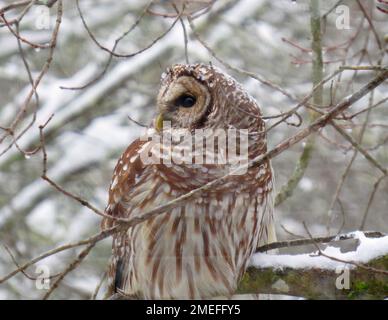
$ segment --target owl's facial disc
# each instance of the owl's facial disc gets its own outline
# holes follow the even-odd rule
[[[173,128],[195,128],[196,124],[201,120],[206,113],[210,103],[211,97],[207,87],[194,78],[189,76],[181,76],[170,83],[168,87],[162,87],[157,99],[157,106],[159,115],[156,122],[156,127],[159,128],[162,121],[170,121]]]

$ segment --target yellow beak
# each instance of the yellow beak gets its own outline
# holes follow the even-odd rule
[[[155,120],[155,128],[158,132],[162,131],[163,127],[163,116],[162,114],[158,114],[158,115]]]

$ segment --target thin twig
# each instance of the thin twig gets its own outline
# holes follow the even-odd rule
[[[344,130],[333,121],[329,122],[345,139],[351,143],[353,147],[357,149],[360,153],[364,155],[364,156],[370,163],[381,171],[384,175],[388,175],[388,170],[382,166],[379,162],[370,155],[368,151],[367,151],[357,142]]]
[[[322,237],[313,237],[290,240],[275,242],[264,245],[257,248],[256,252],[266,252],[272,250],[292,247],[306,245],[310,245],[316,243],[327,243],[346,240],[355,239],[355,235],[353,231],[349,233],[341,234],[337,235],[333,235]],[[364,235],[369,238],[377,238],[386,236],[385,234],[380,232],[374,231],[364,231]]]
[[[60,283],[65,277],[67,275],[72,271],[78,267],[87,256],[95,245],[96,244],[95,242],[91,242],[82,250],[76,258],[76,259],[71,262],[67,267],[58,277],[50,288],[45,294],[43,297],[43,300],[47,300],[54,291],[56,290]]]
[[[361,222],[360,226],[360,230],[364,230],[367,218],[376,193],[381,183],[387,176],[388,175],[384,175],[377,179],[377,180],[373,187],[373,189],[369,197],[367,205],[363,214],[362,222]]]
[[[91,297],[91,300],[96,300],[96,299],[101,288],[103,284],[107,277],[108,272],[106,271],[105,271],[102,276],[93,293]]]

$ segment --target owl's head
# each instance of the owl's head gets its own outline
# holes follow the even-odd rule
[[[157,109],[158,115],[155,120],[155,129],[161,130],[165,121],[169,121],[172,128],[183,128],[191,130],[202,128],[226,128],[230,127],[241,128],[254,128],[258,130],[264,126],[264,122],[261,118],[261,112],[255,100],[230,76],[211,65],[199,64],[186,65],[182,64],[177,64],[168,69],[162,76],[161,85],[157,99]]]
[[[157,100],[158,115],[156,122],[156,127],[160,126],[162,121],[170,121],[173,128],[193,128],[200,127],[206,120],[206,118],[211,110],[212,98],[212,94],[209,85],[209,79],[200,74],[198,69],[199,65],[175,65],[162,75],[162,81]],[[203,68],[202,71],[208,71],[208,68]]]
[[[228,127],[230,124],[234,126],[244,120],[251,113],[256,114],[260,116],[259,108],[255,102],[235,80],[218,69],[210,65],[200,64],[187,65],[177,64],[168,69],[162,76],[161,85],[157,98],[157,109],[158,115],[155,120],[155,125],[156,129],[160,130],[164,121],[170,121],[171,128],[186,128],[190,130],[199,128],[216,127]],[[242,113],[245,109],[246,113]]]

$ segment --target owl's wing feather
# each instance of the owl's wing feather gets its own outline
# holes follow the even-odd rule
[[[120,218],[130,218],[134,208],[137,206],[137,203],[131,203],[130,195],[133,195],[140,178],[144,176],[144,172],[147,166],[143,162],[140,156],[148,142],[137,139],[131,144],[122,155],[116,165],[109,191],[109,201],[104,213],[110,216]],[[127,280],[128,268],[128,257],[130,254],[127,243],[128,239],[126,233],[113,234],[112,256],[108,272],[108,291],[106,297],[110,298],[124,287]],[[101,228],[106,229],[114,225],[116,220],[104,217],[101,223]]]
[[[131,144],[122,155],[116,165],[109,191],[109,200],[105,212],[108,215],[119,218],[130,218],[131,210],[134,205],[128,202],[128,197],[136,186],[140,177],[142,177],[143,173],[147,166],[143,162],[140,156],[141,152],[143,152],[148,142],[137,139]],[[101,224],[102,229],[106,229],[114,225],[114,219],[104,218]]]

